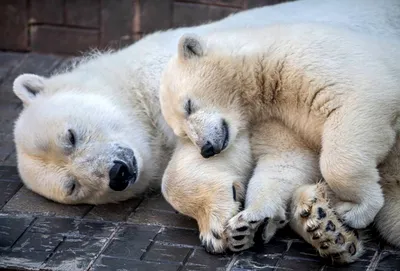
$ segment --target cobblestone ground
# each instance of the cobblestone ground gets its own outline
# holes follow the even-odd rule
[[[46,75],[68,63],[68,59],[48,55],[9,53],[2,52],[0,56],[0,219],[0,270],[169,270],[330,270],[335,268],[317,256],[314,249],[285,228],[272,242],[266,245],[260,244],[248,251],[237,254],[229,254],[216,256],[207,254],[200,245],[196,224],[193,220],[178,214],[158,195],[142,199],[131,200],[120,204],[93,206],[88,205],[72,206],[61,205],[47,200],[30,192],[21,183],[16,170],[15,152],[12,141],[12,125],[21,107],[11,90],[12,81],[19,73],[30,72]],[[400,270],[400,252],[373,238],[367,244],[368,249],[362,259],[352,265],[341,267],[342,270]]]

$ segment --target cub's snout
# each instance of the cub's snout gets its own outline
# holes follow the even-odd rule
[[[135,155],[131,149],[123,149],[120,156],[118,160],[114,160],[112,165],[109,171],[109,186],[112,190],[117,191],[122,191],[126,189],[130,183],[134,183],[137,178],[137,174],[138,170]]]
[[[222,120],[220,127],[216,127],[209,133],[208,134],[208,138],[206,137],[205,143],[201,146],[200,147],[201,154],[204,158],[208,158],[220,153],[222,151],[228,146],[229,140],[229,128],[227,122],[224,120]]]

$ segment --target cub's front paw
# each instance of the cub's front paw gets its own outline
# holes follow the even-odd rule
[[[231,251],[235,252],[247,249],[254,245],[254,236],[257,231],[259,227],[262,223],[266,223],[262,236],[265,243],[269,242],[279,228],[281,228],[287,224],[287,220],[283,209],[279,211],[277,215],[272,216],[272,218],[266,216],[249,208],[241,212],[229,220],[227,229],[226,230],[226,235],[228,239],[228,246]],[[263,217],[262,220],[258,218]]]

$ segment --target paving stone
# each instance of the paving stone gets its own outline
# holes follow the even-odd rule
[[[182,245],[189,246],[194,246],[198,247],[202,245],[201,244],[199,237],[199,232],[196,230],[174,229],[176,228],[163,228],[161,232],[155,237],[155,241],[157,242],[161,242],[171,244],[176,244],[182,246]]]
[[[195,249],[191,254],[186,263],[187,267],[186,270],[214,270],[226,267],[228,264],[230,260],[230,256],[228,255],[220,254],[222,255],[212,255],[208,253],[203,249]],[[206,268],[208,269],[203,269]]]
[[[117,226],[113,223],[108,222],[92,221],[78,220],[70,218],[63,218],[41,217],[36,220],[32,226],[29,231],[34,232],[45,234],[58,234],[69,237],[76,237],[89,236],[94,238],[109,237],[115,230]]]
[[[158,210],[163,211],[173,212],[178,213],[164,198],[162,195],[155,195],[151,197],[149,197],[144,199],[140,206],[141,208]]]
[[[303,242],[293,242],[290,247],[290,249],[286,252],[286,256],[298,258],[302,259],[315,260],[317,261],[321,259],[316,250],[312,246],[307,243]]]
[[[280,255],[258,254],[253,252],[247,251],[246,251],[239,254],[238,257],[234,263],[232,270],[255,269],[269,270],[273,270],[275,266],[278,262],[281,256]]]
[[[149,245],[160,230],[160,227],[156,227],[152,226],[148,227],[140,225],[123,225],[117,232],[114,238],[103,253],[103,255],[115,257],[120,258],[133,259],[137,259],[139,260]]]
[[[312,271],[321,270],[325,266],[324,262],[311,260],[297,259],[293,258],[293,259],[289,258],[285,258],[281,260],[280,260],[277,266],[277,269],[294,270],[298,271],[303,270]]]
[[[135,240],[139,242],[149,242],[154,239],[155,236],[161,231],[161,227],[157,226],[149,226],[137,225],[125,224],[120,227],[117,232],[114,238],[116,239],[127,240]]]
[[[142,199],[132,199],[116,204],[110,204],[98,205],[93,208],[84,218],[92,219],[108,221],[113,221],[117,222],[122,221],[126,221],[129,215],[138,207]]]
[[[29,232],[25,232],[18,240],[16,244],[12,248],[13,251],[36,251],[51,252],[63,241],[63,237],[56,235],[49,235]]]
[[[22,235],[33,220],[33,218],[27,217],[16,217],[0,215],[0,249],[9,249],[18,239]]]
[[[128,221],[129,222],[140,224],[147,224],[160,225],[168,227],[173,227],[191,229],[197,229],[197,224],[195,220],[185,216],[178,214],[174,212],[169,212],[147,209],[139,207],[134,213],[129,216]]]
[[[0,210],[12,197],[22,186],[22,183],[18,182],[12,182],[0,181]]]
[[[394,253],[392,252],[385,251],[380,255],[380,259],[376,270],[379,271],[389,271],[399,270],[400,266],[400,253],[399,251]]]
[[[16,182],[20,182],[20,179],[18,174],[17,167],[13,166],[0,166],[0,181],[8,181],[8,182],[12,181]]]
[[[12,269],[13,270],[21,270],[21,268],[25,268],[30,270],[34,269],[38,270],[39,268],[49,256],[51,252],[29,251],[0,251],[0,268],[7,268],[6,270]]]
[[[112,240],[111,242],[106,249],[102,254],[106,256],[109,256],[122,259],[133,259],[140,260],[141,256],[143,255],[150,243],[149,241],[145,242],[146,241],[121,240]]]
[[[265,244],[261,242],[257,245],[251,248],[250,251],[253,252],[260,254],[267,255],[281,255],[281,254],[286,252],[288,248],[288,244],[287,242],[275,240],[274,239],[269,242],[270,243]]]
[[[43,269],[60,270],[86,270],[90,264],[93,259],[93,255],[89,253],[82,251],[63,251],[54,253],[46,263]]]
[[[127,260],[122,261],[118,258],[107,257],[103,256],[96,260],[94,267],[91,269],[94,271],[103,271],[118,270],[141,271],[174,271],[180,268],[179,264],[169,263],[161,263],[147,262],[135,260]]]
[[[16,103],[20,104],[19,99],[13,94],[12,88],[13,82],[18,75],[25,73],[32,73],[44,76],[48,76],[61,62],[63,58],[59,56],[38,54],[36,53],[29,53],[26,57],[22,59],[18,66],[9,73],[4,81],[0,85],[0,101],[7,101],[10,103]]]
[[[0,69],[0,83],[1,83],[11,70],[15,68],[22,60],[27,55],[23,53],[7,52],[1,52],[0,55],[0,64],[1,62]]]
[[[94,256],[100,252],[107,242],[108,238],[93,238],[92,236],[88,236],[86,237],[82,237],[78,238],[74,237],[68,237],[57,247],[57,251],[59,252],[68,251],[83,251],[93,256]]]
[[[13,150],[10,155],[7,156],[3,162],[0,162],[1,165],[8,166],[12,166],[17,164],[17,161],[16,154],[15,150]]]
[[[76,217],[81,217],[89,211],[93,206],[87,205],[65,205],[54,202],[43,197],[29,190],[24,186],[11,198],[3,208],[1,212],[14,213],[20,213],[40,215],[51,216],[55,215],[59,216]]]
[[[150,247],[149,251],[146,252],[143,259],[149,261],[171,262],[175,262],[182,263],[188,255],[191,250],[190,248],[180,247],[167,246],[159,244],[156,243]]]

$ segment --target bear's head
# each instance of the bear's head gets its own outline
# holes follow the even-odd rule
[[[70,204],[84,203],[97,204],[124,200],[142,192],[149,185],[141,180],[143,164],[147,162],[146,157],[150,152],[146,137],[138,122],[131,116],[127,117],[127,113],[113,103],[109,98],[95,92],[81,91],[64,83],[56,84],[57,78],[46,78],[31,74],[22,74],[14,82],[14,92],[23,103],[24,108],[15,124],[14,137],[16,147],[19,173],[26,186],[33,191],[45,197],[58,202]]]
[[[178,45],[178,54],[170,60],[162,75],[160,90],[160,100],[162,113],[166,121],[178,137],[188,137],[200,150],[203,157],[207,158],[219,153],[224,150],[233,142],[240,131],[246,128],[246,123],[237,89],[239,85],[240,78],[228,55],[214,53],[219,49],[213,48],[199,37],[192,34],[186,34],[180,38]]]

